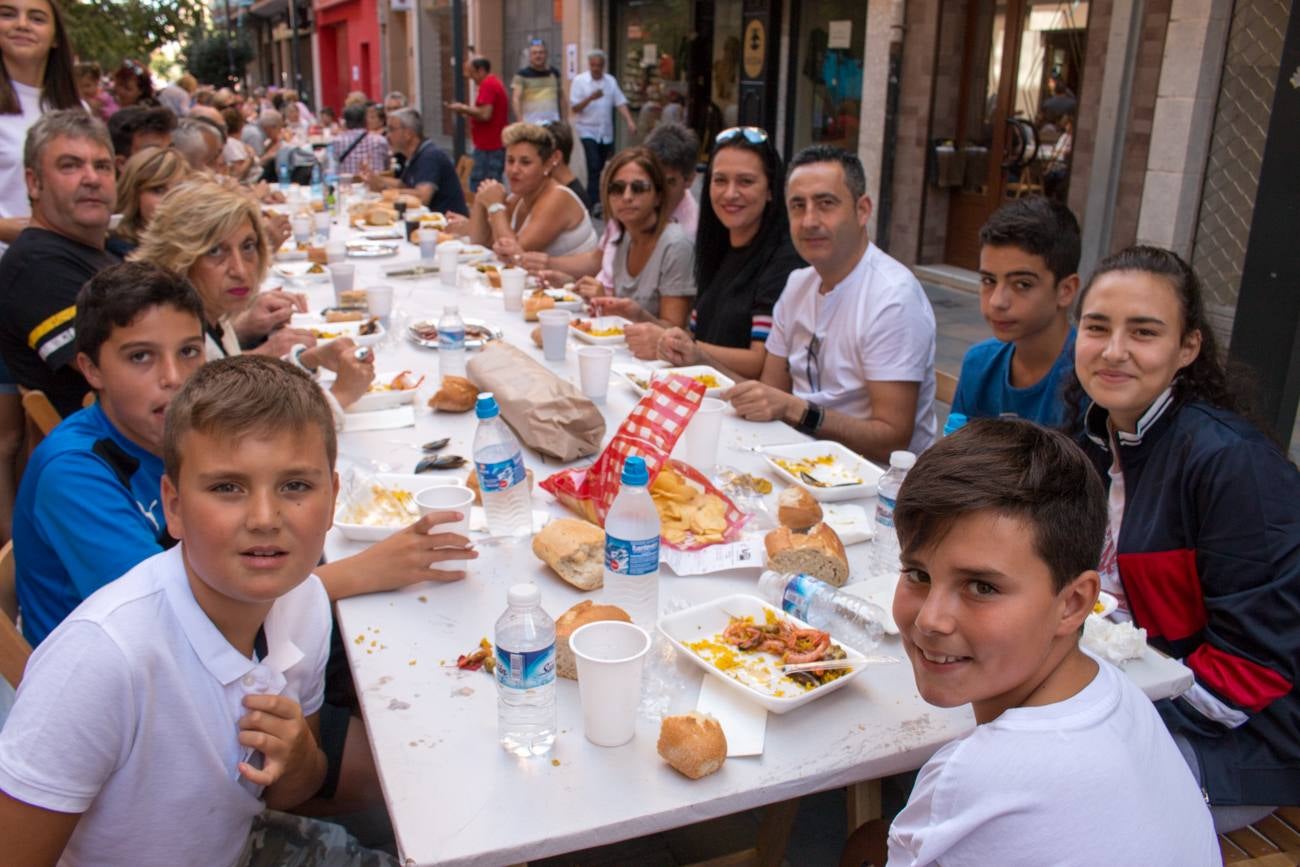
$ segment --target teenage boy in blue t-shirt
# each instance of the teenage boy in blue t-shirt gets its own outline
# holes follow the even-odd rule
[[[1064,406],[1060,388],[1073,364],[1074,331],[1068,314],[1079,288],[1080,228],[1073,214],[1064,206],[1039,196],[1012,201],[997,210],[980,230],[980,311],[994,332],[994,338],[972,346],[964,358],[951,411],[971,418],[1015,416],[1051,426],[1061,424]]]

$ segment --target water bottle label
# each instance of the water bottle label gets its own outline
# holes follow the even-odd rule
[[[497,681],[501,686],[513,689],[533,689],[553,683],[555,679],[555,646],[552,644],[544,648],[523,652],[512,652],[497,646],[495,652],[497,661],[496,670]]]
[[[781,604],[782,610],[791,615],[807,622],[807,613],[815,586],[811,577],[804,574],[796,574],[787,582],[782,595]]]
[[[605,546],[605,565],[608,570],[619,575],[638,576],[655,572],[659,567],[660,540],[658,536],[644,540],[623,540],[607,535]]]
[[[896,500],[888,497],[881,493],[878,493],[878,501],[876,510],[875,521],[878,525],[884,526],[892,529],[894,526],[894,513],[896,504]]]
[[[481,490],[486,493],[491,493],[503,491],[525,480],[526,476],[521,454],[517,453],[512,459],[493,463],[476,462],[476,470]]]
[[[445,348],[453,350],[464,349],[466,336],[464,330],[439,329],[438,336],[440,348]]]

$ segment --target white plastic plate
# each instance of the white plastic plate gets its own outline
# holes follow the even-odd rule
[[[571,335],[579,340],[592,344],[601,345],[608,345],[621,344],[625,342],[625,337],[623,333],[605,336],[595,336],[577,327],[578,318],[570,322],[570,329]],[[603,316],[601,317],[583,317],[582,320],[592,322],[594,330],[601,330],[616,327],[623,329],[632,324],[630,320],[617,316]]]
[[[763,457],[783,479],[804,488],[815,499],[822,502],[833,502],[874,496],[883,470],[840,444],[832,441],[814,441],[781,446],[770,446],[763,449]],[[814,477],[831,484],[825,486],[812,484],[781,466],[777,459],[794,460],[809,460],[828,455],[833,457],[833,463],[817,466]]]
[[[366,542],[380,541],[418,520],[418,512],[403,524],[379,526],[364,524],[347,523],[342,519],[348,508],[341,495],[340,502],[335,515],[335,525],[345,538],[355,541]],[[376,474],[374,477],[377,483],[389,489],[403,490],[413,495],[427,489],[444,485],[461,483],[461,479],[454,477],[427,476],[411,474]]]

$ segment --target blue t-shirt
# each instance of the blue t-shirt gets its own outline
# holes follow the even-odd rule
[[[990,339],[970,347],[963,360],[959,380],[952,406],[952,412],[964,413],[968,418],[1013,416],[1033,421],[1046,426],[1056,426],[1062,423],[1064,408],[1062,386],[1073,365],[1075,331],[1072,327],[1061,352],[1049,372],[1039,382],[1024,388],[1013,388],[1010,383],[1010,369],[1015,347],[1013,343]]]
[[[40,643],[68,614],[95,591],[163,549],[166,528],[161,501],[162,460],[138,446],[117,430],[96,403],[67,417],[36,448],[24,472],[16,500],[13,521],[17,589],[25,638],[34,646]]]
[[[435,190],[428,205],[430,210],[443,213],[450,212],[467,215],[468,211],[460,182],[450,157],[428,139],[421,142],[401,173],[400,179],[403,185],[414,188],[423,183],[435,184]]]

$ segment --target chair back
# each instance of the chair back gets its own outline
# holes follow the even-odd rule
[[[946,404],[951,405],[953,401],[957,387],[958,379],[949,373],[936,369],[935,373],[936,379],[936,385],[935,400]]]
[[[473,204],[473,194],[470,189],[470,180],[474,165],[474,161],[472,157],[468,155],[463,155],[458,160],[456,166],[456,173],[461,184],[467,205]]]
[[[6,543],[0,551],[0,632],[0,675],[16,690],[21,680],[26,663],[33,650],[23,637],[16,624],[18,613],[13,545],[11,541]]]

